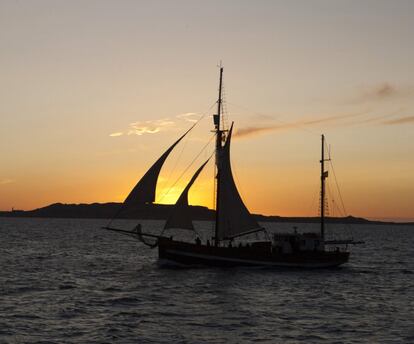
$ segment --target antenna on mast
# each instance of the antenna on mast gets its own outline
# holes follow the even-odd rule
[[[328,176],[328,171],[325,171],[325,167],[324,165],[325,161],[330,161],[330,146],[328,146],[328,159],[325,158],[325,137],[323,133],[321,136],[321,158],[320,162],[321,166],[321,187],[320,206],[321,214],[320,221],[321,229],[320,227],[321,236],[324,241],[325,237],[325,180]]]

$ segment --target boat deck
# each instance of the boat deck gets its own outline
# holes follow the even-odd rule
[[[273,251],[271,246],[271,242],[257,242],[248,246],[234,247],[218,247],[186,242],[177,241],[167,238],[160,238],[158,243],[160,260],[164,260],[177,263],[181,265],[233,266],[275,266],[317,268],[338,266],[347,262],[349,257],[349,252],[335,251],[300,251],[289,253],[284,253]]]

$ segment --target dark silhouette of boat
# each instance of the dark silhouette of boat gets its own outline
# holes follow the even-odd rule
[[[228,130],[224,128],[222,117],[222,90],[223,68],[220,67],[219,94],[217,104],[217,113],[213,115],[215,138],[215,166],[216,170],[215,181],[215,201],[216,207],[214,233],[210,240],[203,241],[197,236],[195,242],[179,240],[165,234],[167,230],[187,230],[196,233],[190,215],[188,200],[188,192],[210,158],[199,167],[179,197],[170,216],[167,220],[161,234],[157,235],[143,232],[140,223],[133,231],[110,227],[111,222],[105,229],[133,236],[145,244],[153,248],[158,247],[160,263],[175,264],[186,266],[202,265],[209,266],[264,266],[310,268],[336,267],[349,261],[348,245],[360,243],[353,240],[325,240],[325,179],[329,176],[324,166],[326,160],[324,152],[325,138],[322,134],[321,166],[320,217],[320,233],[298,233],[295,228],[294,233],[279,233],[271,235],[263,227],[258,224],[245,205],[237,189],[232,173],[230,159],[230,148],[233,129],[233,122]],[[136,185],[125,200],[121,209],[155,202],[155,194],[158,176],[165,161],[171,152],[195,125],[178,139],[152,166]],[[240,240],[255,233],[260,233],[263,239],[243,242]]]

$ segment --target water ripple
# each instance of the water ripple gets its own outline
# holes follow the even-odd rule
[[[414,230],[403,227],[364,226],[358,228],[358,233],[368,245],[355,247],[350,263],[342,268],[318,271],[250,268],[220,269],[203,268],[177,269],[159,268],[156,259],[157,252],[115,235],[98,230],[105,222],[93,220],[22,219],[0,219],[0,225],[0,263],[3,271],[0,277],[0,343],[238,343],[414,343],[414,253]],[[200,229],[212,227],[208,224],[199,222]],[[158,223],[147,222],[147,227]]]

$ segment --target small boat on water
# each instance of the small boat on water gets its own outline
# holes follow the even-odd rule
[[[293,233],[277,233],[270,235],[266,229],[260,225],[246,207],[237,189],[232,172],[230,158],[230,148],[233,129],[233,122],[229,129],[224,128],[222,117],[222,90],[223,68],[220,67],[219,94],[217,104],[217,113],[213,115],[215,138],[215,220],[214,231],[210,239],[202,241],[197,235],[195,242],[179,240],[165,234],[167,230],[186,230],[195,232],[188,202],[188,194],[190,189],[210,158],[201,165],[182,192],[159,235],[143,232],[140,223],[132,230],[125,230],[107,225],[104,229],[132,236],[152,248],[158,247],[159,259],[161,263],[176,264],[183,266],[201,265],[206,266],[263,266],[309,268],[322,268],[335,267],[348,262],[350,254],[348,249],[349,245],[361,243],[353,240],[327,240],[325,236],[325,183],[328,173],[325,169],[325,138],[322,134],[321,166],[320,215],[320,232],[300,233],[295,230]],[[138,208],[143,205],[154,203],[158,176],[163,165],[171,152],[194,126],[193,126],[168,148],[139,181],[125,200],[119,212],[128,207]],[[242,243],[240,240],[255,233],[261,233],[262,239]],[[235,245],[236,240],[240,243]]]

